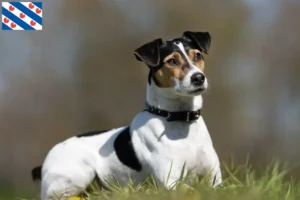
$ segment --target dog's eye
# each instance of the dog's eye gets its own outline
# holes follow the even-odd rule
[[[195,59],[194,57],[195,61],[198,61],[202,59],[202,56],[198,51],[195,55]]]
[[[168,64],[168,65],[172,66],[176,66],[178,64],[176,60],[177,59],[172,58],[166,61]]]

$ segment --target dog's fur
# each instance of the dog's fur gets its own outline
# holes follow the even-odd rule
[[[188,170],[192,176],[210,174],[212,186],[219,185],[222,181],[218,157],[214,149],[209,133],[201,115],[196,121],[167,121],[165,117],[158,116],[146,111],[137,114],[129,126],[113,129],[109,131],[88,133],[70,138],[54,146],[48,154],[42,166],[35,168],[32,172],[33,179],[41,179],[41,196],[42,200],[50,199],[54,196],[60,196],[67,197],[75,195],[85,190],[96,176],[104,186],[108,186],[106,181],[115,180],[121,185],[127,184],[131,178],[134,183],[139,183],[151,174],[160,186],[171,187],[180,178],[183,167],[185,168],[184,177]],[[147,103],[151,106],[171,112],[180,111],[195,111],[202,108],[202,92],[207,89],[208,84],[203,72],[204,68],[203,54],[207,53],[211,39],[209,32],[185,32],[182,37],[167,41],[157,39],[140,47],[134,52],[137,59],[144,62],[150,69],[146,98]],[[201,75],[203,79],[192,80],[194,74]]]

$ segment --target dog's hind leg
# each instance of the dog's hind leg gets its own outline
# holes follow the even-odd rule
[[[47,161],[43,168],[42,180],[41,189],[41,199],[43,200],[56,199],[60,199],[64,200],[70,197],[78,195],[81,193],[92,183],[96,176],[95,167],[92,162],[92,158],[91,158],[86,154],[82,154],[81,155],[79,151],[73,159],[66,160],[68,162],[62,162],[62,161],[50,163],[50,165]],[[87,155],[87,158],[82,157],[85,155]]]
[[[80,194],[89,186],[93,179],[95,175],[95,173],[84,170],[81,172],[79,171],[75,172],[74,170],[70,169],[71,173],[66,172],[66,174],[60,175],[52,173],[47,173],[43,178],[42,182],[41,199],[44,200],[57,199],[66,200],[71,197],[74,197]]]
[[[53,147],[48,154],[43,164],[42,171],[41,194],[41,200],[57,199],[61,198],[63,200],[68,199],[68,197],[76,196],[81,193],[92,183],[96,176],[96,170],[102,170],[101,163],[103,163],[99,158],[97,151],[95,151],[90,147],[82,144],[78,138],[72,138],[67,141],[59,144]]]

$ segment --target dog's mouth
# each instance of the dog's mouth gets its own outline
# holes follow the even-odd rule
[[[204,91],[206,89],[204,88],[198,88],[190,92],[191,94],[200,93]]]

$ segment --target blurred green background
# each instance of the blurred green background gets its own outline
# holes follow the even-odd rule
[[[50,148],[59,141],[76,134],[92,130],[98,130],[126,125],[130,123],[135,114],[141,110],[144,104],[148,68],[133,57],[133,50],[143,44],[159,37],[166,39],[180,36],[185,31],[209,31],[212,36],[212,46],[206,60],[206,71],[210,84],[210,90],[205,94],[203,114],[221,161],[228,162],[231,156],[238,162],[244,162],[247,154],[251,154],[251,162],[258,168],[263,167],[274,157],[297,165],[300,157],[300,77],[300,38],[300,0],[209,0],[126,0],[43,0],[43,31],[30,32],[0,31],[0,189],[0,193],[18,196],[38,191],[31,180],[30,171],[34,166],[41,164]]]

